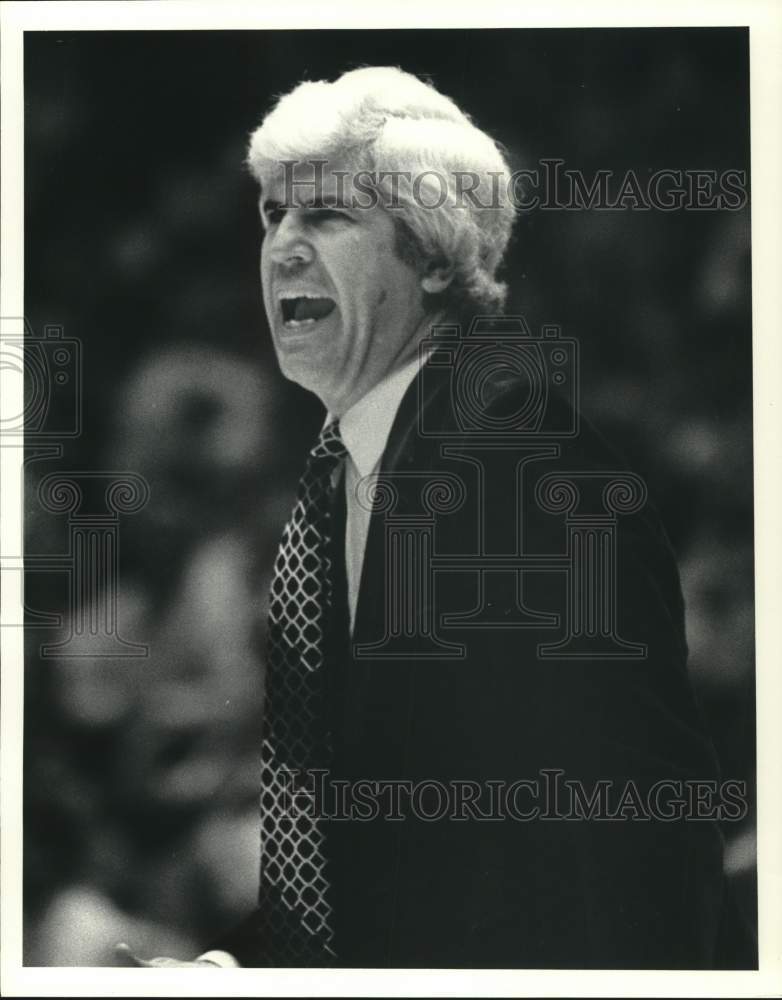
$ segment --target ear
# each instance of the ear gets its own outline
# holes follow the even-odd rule
[[[425,292],[432,294],[441,293],[450,285],[454,277],[454,269],[452,264],[443,258],[436,258],[427,262],[421,281],[421,285]]]

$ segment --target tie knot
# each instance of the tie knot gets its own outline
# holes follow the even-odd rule
[[[347,454],[347,450],[341,437],[338,419],[334,420],[322,430],[317,442],[310,451],[312,458],[318,460],[330,459],[335,464]]]

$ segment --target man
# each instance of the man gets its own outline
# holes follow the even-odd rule
[[[310,457],[276,563],[271,602],[263,755],[261,885],[258,911],[196,962],[272,966],[701,968],[719,965],[724,908],[722,847],[712,802],[700,807],[716,785],[716,765],[688,686],[681,591],[670,547],[642,486],[575,410],[576,350],[554,330],[534,343],[523,321],[499,317],[506,288],[496,279],[513,223],[509,168],[496,144],[435,88],[394,68],[366,68],[327,82],[304,83],[282,99],[251,138],[248,162],[260,185],[262,295],[282,373],[319,395],[328,413]]]

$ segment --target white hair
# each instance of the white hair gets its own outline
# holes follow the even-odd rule
[[[507,288],[495,276],[509,241],[515,213],[509,197],[510,171],[499,146],[447,97],[422,80],[395,67],[368,67],[345,73],[335,81],[304,82],[281,98],[252,135],[246,162],[261,185],[274,167],[284,161],[309,161],[337,157],[357,171],[409,172],[417,179],[418,189],[397,182],[396,197],[392,197],[392,178],[381,180],[376,187],[387,204],[394,203],[393,215],[402,223],[420,261],[445,261],[455,269],[448,295],[452,300],[488,311],[503,305]]]

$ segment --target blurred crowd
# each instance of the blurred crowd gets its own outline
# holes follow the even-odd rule
[[[90,630],[75,633],[74,614],[66,610],[61,632],[45,636],[48,643],[71,639],[65,650],[38,660],[42,632],[30,629],[28,670],[26,751],[27,901],[35,923],[28,960],[35,964],[112,964],[112,944],[128,939],[141,950],[192,951],[199,941],[253,905],[258,861],[258,738],[262,709],[262,631],[273,536],[280,531],[290,497],[273,459],[272,433],[280,433],[274,390],[262,372],[217,349],[172,345],[152,352],[127,379],[117,397],[117,427],[107,442],[106,467],[135,471],[149,485],[150,501],[119,525],[120,573],[116,604],[117,632],[123,641],[146,649],[146,655],[111,658],[98,655]],[[98,592],[85,599],[96,607],[75,612],[105,629],[101,612],[106,595]],[[31,466],[28,488],[35,489],[35,468]]]
[[[360,38],[333,31],[328,53],[311,34],[207,33],[28,35],[26,53],[26,312],[34,330],[55,322],[83,345],[83,428],[58,459],[29,456],[26,468],[26,542],[28,554],[63,554],[68,548],[67,516],[45,511],[38,500],[38,484],[52,470],[110,470],[143,476],[151,498],[137,513],[120,516],[116,620],[122,639],[148,648],[148,656],[95,657],[87,635],[69,644],[71,656],[41,655],[41,646],[69,636],[73,627],[66,573],[28,573],[27,607],[63,615],[60,629],[28,628],[25,692],[25,963],[35,965],[113,965],[113,945],[123,939],[140,953],[191,956],[253,905],[257,889],[259,733],[263,707],[263,627],[271,565],[307,444],[322,417],[316,402],[281,379],[272,360],[260,300],[255,192],[241,165],[244,139],[274,95],[308,76],[332,76],[356,62],[391,62],[430,75],[523,163],[554,155],[581,169],[749,168],[746,45],[737,32],[646,33],[449,33],[449,38],[382,32]],[[731,213],[538,212],[522,216],[507,268],[511,310],[524,313],[533,328],[553,321],[581,342],[581,405],[645,477],[677,551],[687,607],[690,671],[728,778],[754,782],[754,710],[750,240],[748,210]],[[726,863],[750,920],[754,914],[754,809],[742,824],[726,825]]]

